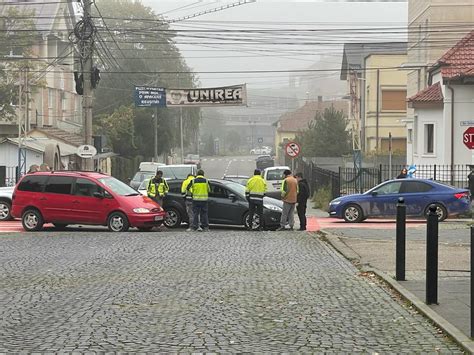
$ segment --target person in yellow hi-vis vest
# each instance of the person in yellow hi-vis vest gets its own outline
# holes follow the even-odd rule
[[[198,170],[197,175],[188,185],[187,190],[191,193],[192,197],[193,209],[193,222],[191,227],[186,231],[192,231],[190,230],[199,231],[209,231],[208,212],[208,199],[210,190],[210,186],[208,180],[204,176],[204,170]],[[200,221],[201,226],[198,225]]]
[[[181,186],[181,193],[182,195],[185,200],[186,211],[188,215],[188,220],[189,226],[191,226],[193,222],[193,214],[192,197],[192,193],[186,189],[188,186],[194,178],[195,177],[191,172],[183,182]]]
[[[156,176],[149,181],[147,189],[147,195],[156,202],[163,208],[163,199],[167,194],[169,190],[169,185],[163,177],[163,172],[157,169]]]
[[[256,230],[263,231],[263,200],[266,190],[266,181],[262,178],[260,169],[255,169],[253,177],[249,179],[246,185],[246,196],[249,203],[249,220],[248,224],[251,230]],[[254,227],[254,216],[256,210],[259,222]]]

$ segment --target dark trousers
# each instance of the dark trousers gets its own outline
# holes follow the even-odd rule
[[[306,204],[303,204],[299,203],[296,209],[297,209],[297,211],[300,223],[300,229],[305,230],[306,230],[306,208],[307,207]]]
[[[192,228],[194,229],[198,229],[199,225],[199,220],[202,228],[207,228],[209,227],[208,218],[208,201],[193,201],[193,219]]]
[[[263,227],[263,203],[257,203],[250,201],[249,204],[249,224],[251,228],[252,229],[262,229]],[[256,211],[259,218],[259,225],[255,228],[253,226],[253,218]]]

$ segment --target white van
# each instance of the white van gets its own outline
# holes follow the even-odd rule
[[[152,162],[141,162],[139,166],[139,171],[146,171],[153,172],[155,173],[158,169],[160,167],[166,165],[162,163]]]
[[[267,190],[266,195],[272,197],[280,199],[281,197],[281,185],[284,178],[283,173],[286,170],[290,170],[289,166],[275,166],[266,168],[263,172],[263,178],[265,179],[267,186]]]

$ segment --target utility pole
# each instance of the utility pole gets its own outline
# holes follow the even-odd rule
[[[28,68],[21,68],[19,72],[19,96],[18,127],[18,164],[17,177],[16,181],[18,182],[22,175],[26,174],[26,151],[24,146],[24,140],[26,136],[26,127],[28,116],[27,112],[29,107],[28,102]],[[25,95],[25,101],[23,99]]]
[[[158,162],[158,107],[155,107],[154,122],[154,161],[157,162]]]

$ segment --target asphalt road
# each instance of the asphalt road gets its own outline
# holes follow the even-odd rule
[[[225,175],[239,175],[252,176],[253,172],[256,167],[256,161],[255,163],[256,156],[233,156],[219,157],[201,157],[201,164],[202,168],[205,172],[205,175],[209,178],[216,178],[220,179]]]
[[[156,233],[54,232],[3,234],[0,239],[0,353],[56,353],[60,352],[171,353],[313,353],[317,352],[354,353],[461,353],[460,348],[448,339],[428,321],[369,275],[360,272],[341,255],[313,234],[301,232],[255,232],[215,230],[208,233],[169,231]]]

